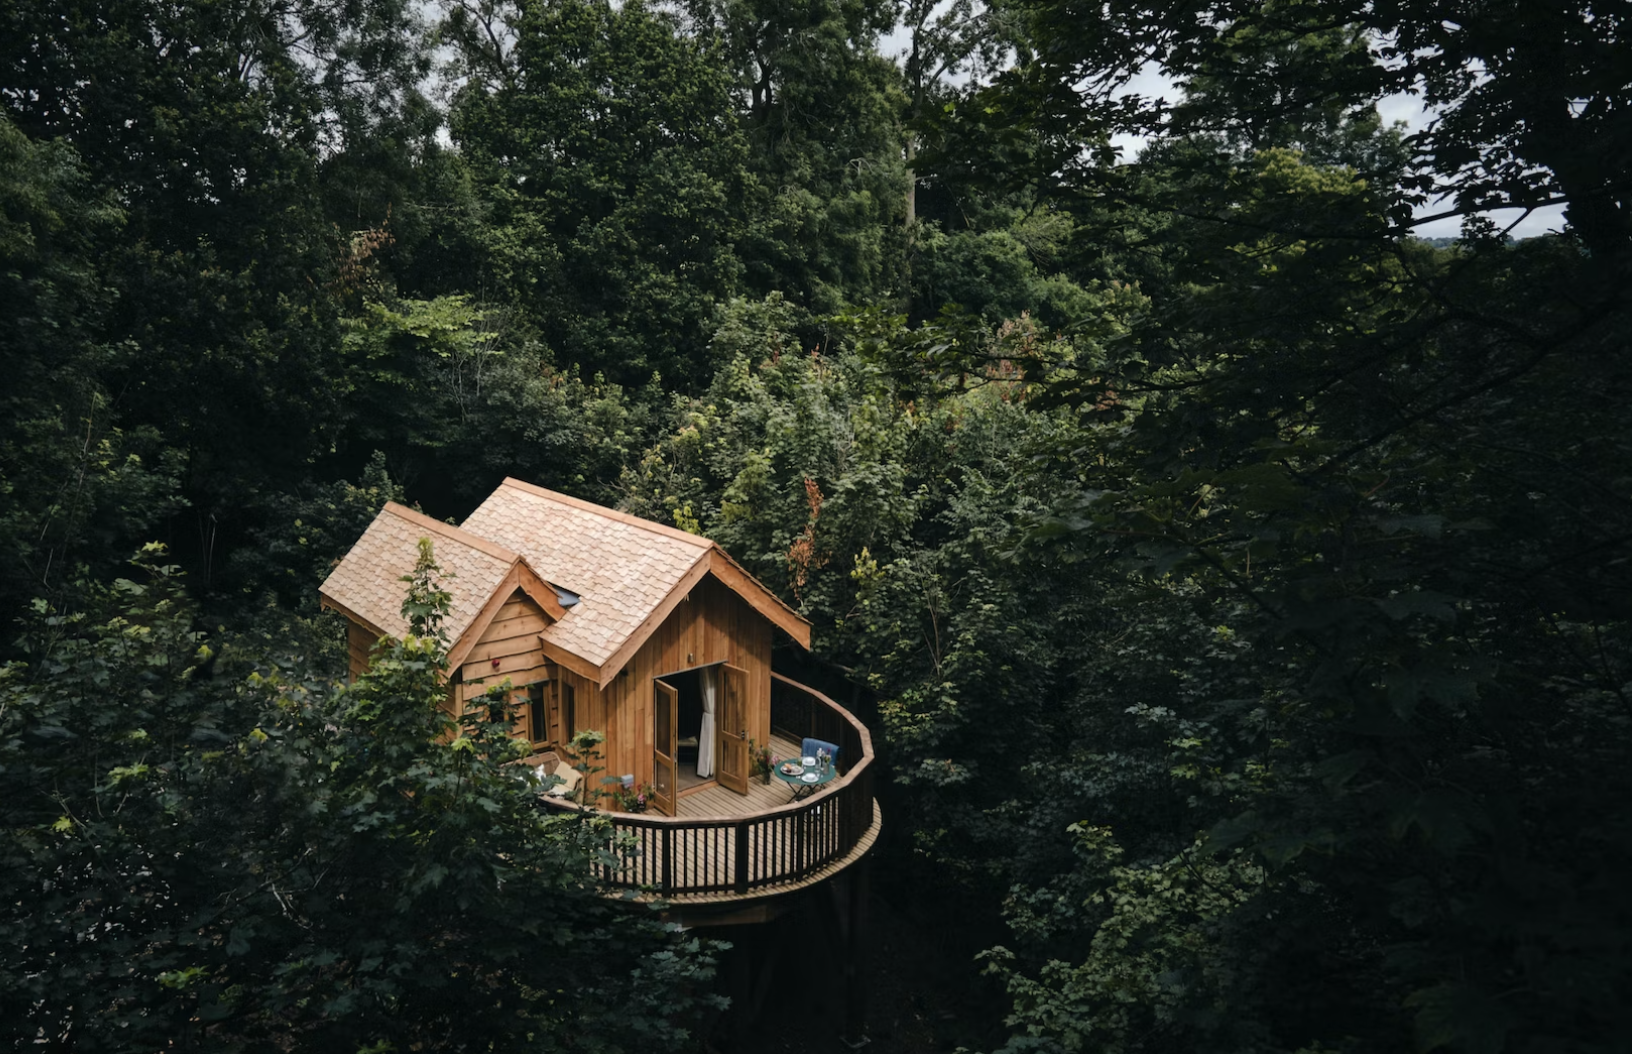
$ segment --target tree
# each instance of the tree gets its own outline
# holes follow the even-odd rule
[[[877,50],[879,35],[893,23],[893,11],[875,0],[842,0],[793,6],[754,0],[681,2],[691,33],[711,42],[731,75],[742,127],[750,145],[748,164],[757,184],[742,252],[747,271],[744,291],[757,297],[776,292],[794,304],[818,314],[897,295],[900,285],[901,233],[898,228],[904,180],[900,150],[901,83],[898,71]]]
[[[246,486],[291,484],[331,442],[344,415],[336,400],[334,282],[344,241],[326,220],[319,195],[319,164],[391,123],[393,107],[411,95],[419,67],[410,6],[402,0],[342,3],[271,0],[240,5],[174,4],[16,3],[0,13],[0,96],[14,125],[37,144],[60,138],[76,151],[90,192],[121,210],[120,235],[104,243],[96,267],[108,294],[92,336],[106,351],[95,363],[94,382],[110,396],[111,422],[131,434],[151,434],[173,453],[192,521],[167,523],[209,586],[216,554],[238,540],[237,496]]]
[[[1339,108],[1362,109],[1389,92],[1413,93],[1440,116],[1431,128],[1410,138],[1406,205],[1425,204],[1433,194],[1450,193],[1455,202],[1447,214],[1468,216],[1493,208],[1569,203],[1573,228],[1600,259],[1620,261],[1629,233],[1623,207],[1612,198],[1627,164],[1615,143],[1626,116],[1624,63],[1612,59],[1626,48],[1622,14],[1602,14],[1586,4],[1551,5],[1545,12],[1512,2],[1446,16],[1435,7],[1408,0],[1377,5],[1324,0],[1260,3],[1219,2],[1182,7],[1116,2],[1088,14],[1046,0],[1028,5],[1035,36],[1050,43],[1034,60],[1002,77],[968,107],[965,116],[996,131],[1026,126],[1048,143],[1047,160],[1027,175],[1064,174],[1065,185],[1099,186],[1110,173],[1095,170],[1104,157],[1078,152],[1078,145],[1118,129],[1167,138],[1216,127],[1252,111],[1256,122]],[[1200,77],[1233,85],[1223,110],[1127,95],[1123,87],[1151,61],[1181,83]],[[1364,43],[1333,53],[1314,75],[1273,65],[1290,40]],[[1420,221],[1400,207],[1390,217],[1403,230]]]
[[[537,321],[543,341],[561,361],[622,383],[643,383],[655,370],[677,379],[705,369],[702,327],[716,303],[738,289],[743,269],[737,250],[744,220],[740,205],[750,194],[745,141],[737,127],[728,78],[705,42],[680,34],[675,19],[645,4],[614,6],[588,0],[522,4],[513,27],[516,41],[495,89],[472,78],[454,98],[452,133],[479,173],[492,211],[487,234],[488,265],[505,300]]]
[[[298,660],[237,677],[243,658],[211,656],[171,569],[149,567],[150,584],[122,580],[68,617],[41,605],[29,639],[34,664],[7,666],[0,677],[0,779],[11,805],[0,841],[7,894],[0,926],[12,951],[0,964],[4,1029],[13,1040],[81,1049],[172,1046],[240,1050],[276,1049],[298,1036],[328,1047],[605,1050],[673,1048],[709,963],[699,948],[637,908],[605,898],[591,880],[591,864],[607,852],[604,821],[549,816],[535,808],[532,789],[501,764],[513,754],[504,705],[456,730],[439,708],[445,644],[437,627],[446,603],[427,542],[403,607],[417,635],[379,644],[370,671],[344,690],[304,677]]]
[[[1025,176],[1079,216],[1159,232],[1144,245],[1157,264],[1111,262],[1155,278],[1121,330],[1087,355],[1046,355],[1026,367],[1052,400],[1103,419],[1081,475],[1029,533],[1054,559],[1112,579],[1111,606],[1170,592],[1198,619],[1185,631],[1202,661],[1192,688],[1152,677],[1169,652],[1131,660],[1138,697],[1107,692],[1106,709],[1141,703],[1095,738],[1138,748],[1129,756],[1049,754],[1072,781],[1096,786],[1070,833],[1078,858],[1065,880],[1023,880],[1010,900],[1019,945],[993,962],[1015,997],[1013,1049],[1396,1049],[1608,1049],[1620,1026],[1618,954],[1587,948],[1569,920],[1584,919],[1614,947],[1625,939],[1625,899],[1601,878],[1623,867],[1620,746],[1629,623],[1621,600],[1627,510],[1602,501],[1629,442],[1623,422],[1604,411],[1627,390],[1619,221],[1576,232],[1572,218],[1604,207],[1599,184],[1548,170],[1564,141],[1532,134],[1576,90],[1598,116],[1572,129],[1566,166],[1612,153],[1610,89],[1587,54],[1620,38],[1578,9],[1509,15],[1488,83],[1467,72],[1495,39],[1484,12],[1444,24],[1414,5],[1219,5],[1181,9],[1112,4],[1089,14],[1048,3],[1031,7],[1045,50],[960,110],[966,131],[1040,145]],[[1466,246],[1444,253],[1399,236],[1436,178],[1456,187],[1458,210],[1569,197],[1571,235],[1508,248],[1475,220]],[[1417,79],[1446,112],[1435,131],[1406,140],[1400,180],[1370,178],[1351,165],[1400,156],[1389,142],[1344,141],[1379,92]],[[1181,105],[1116,97],[1117,87],[1150,58],[1193,90]],[[1106,136],[1127,129],[1161,137],[1136,167],[1107,165]],[[1325,100],[1352,117],[1286,126],[1286,112]],[[1119,785],[1128,774],[1165,815],[1128,815]],[[941,348],[921,362],[967,374],[984,358]],[[1588,851],[1561,835],[1560,823],[1591,831]],[[1569,727],[1573,748],[1557,750],[1552,727]]]
[[[0,298],[7,308],[0,315],[0,343],[7,348],[8,382],[0,398],[0,550],[5,553],[0,602],[18,610],[30,596],[64,597],[69,583],[88,566],[102,572],[115,565],[109,550],[128,546],[181,506],[178,457],[155,428],[125,428],[113,394],[104,383],[106,370],[120,356],[103,327],[119,296],[99,262],[123,230],[124,213],[108,195],[93,188],[74,150],[62,142],[34,144],[6,120],[0,120]]]
[[[978,83],[996,73],[1015,52],[1028,50],[1020,36],[1022,24],[1007,7],[964,0],[943,4],[919,0],[909,0],[902,7],[901,25],[907,34],[908,46],[903,55],[903,70],[910,102],[906,123],[908,129],[904,153],[908,176],[905,225],[910,229],[916,221],[918,131],[929,123],[930,111],[949,102],[956,95],[955,82],[963,78]]]

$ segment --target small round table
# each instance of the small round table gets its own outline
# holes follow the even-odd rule
[[[772,767],[772,774],[794,790],[790,800],[796,800],[806,794],[811,793],[837,777],[837,768],[829,762],[825,771],[816,766],[801,766],[798,772],[792,774],[784,773],[781,768],[788,762],[782,762]],[[815,775],[815,780],[806,779],[806,775]]]

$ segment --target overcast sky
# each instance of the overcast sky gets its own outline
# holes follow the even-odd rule
[[[1405,95],[1386,96],[1379,104],[1379,112],[1386,123],[1403,122],[1409,131],[1421,130],[1427,124],[1429,117],[1416,97]],[[1509,234],[1517,240],[1562,230],[1565,224],[1562,204],[1540,208],[1517,224]],[[1423,237],[1454,237],[1460,233],[1460,218],[1451,218],[1437,221],[1418,227],[1416,233]],[[1514,222],[1522,213],[1522,209],[1495,210],[1490,215],[1500,228]],[[1431,205],[1418,210],[1417,215],[1425,215],[1444,210],[1444,205]]]
[[[1401,94],[1385,97],[1379,104],[1379,112],[1385,123],[1403,122],[1408,132],[1421,130],[1428,122],[1429,116],[1415,96]],[[1550,206],[1533,213],[1510,231],[1512,237],[1522,239],[1560,230],[1564,227],[1563,206]],[[1129,91],[1148,96],[1160,95],[1176,101],[1177,87],[1152,67],[1130,82]],[[1418,235],[1425,238],[1457,236],[1460,232],[1461,218],[1448,218],[1422,225],[1415,230]],[[1130,136],[1120,136],[1112,140],[1114,144],[1123,148],[1123,156],[1131,158],[1143,142]],[[1492,211],[1490,215],[1500,227],[1518,219],[1522,209]],[[1444,210],[1447,206],[1442,202],[1429,204],[1417,210],[1417,215],[1430,215]]]
[[[1415,96],[1395,95],[1384,98],[1379,105],[1380,114],[1386,123],[1404,122],[1408,131],[1421,130],[1429,117]],[[1563,206],[1552,206],[1536,211],[1517,225],[1510,233],[1515,238],[1527,238],[1561,230],[1564,225]],[[1147,96],[1161,96],[1176,100],[1178,93],[1175,85],[1152,66],[1130,82],[1129,91]],[[1416,233],[1424,238],[1457,236],[1460,232],[1461,218],[1450,218],[1432,222],[1416,228]],[[881,39],[880,48],[885,54],[901,54],[908,42],[905,32],[899,30]],[[1131,136],[1113,137],[1113,144],[1122,148],[1124,158],[1132,159],[1144,141]],[[1490,214],[1500,228],[1518,218],[1522,210],[1497,210]],[[1417,210],[1417,215],[1429,215],[1445,210],[1444,202],[1433,202]]]

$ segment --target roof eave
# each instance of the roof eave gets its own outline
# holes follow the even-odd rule
[[[710,571],[710,563],[705,554],[701,554],[696,562],[636,629],[600,667],[599,686],[603,689],[610,683],[691,591]]]
[[[548,639],[546,632],[539,635],[543,652],[548,660],[601,686],[602,667],[597,665],[554,642]]]
[[[480,611],[449,650],[446,670],[450,674],[458,668],[503,607],[519,588],[538,604],[553,621],[558,621],[564,613],[552,589],[530,566],[523,557],[517,555],[505,576],[494,588]]]
[[[360,615],[349,607],[333,598],[327,593],[320,590],[320,609],[332,610],[367,630],[375,634],[377,638],[390,636],[394,635],[376,625],[370,620]]]
[[[709,567],[716,578],[743,598],[749,605],[783,631],[808,652],[811,647],[811,624],[738,564],[717,544],[710,549]]]

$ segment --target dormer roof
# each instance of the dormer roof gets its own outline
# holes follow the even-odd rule
[[[710,573],[808,649],[810,624],[733,561],[712,540],[508,477],[465,521],[464,528],[523,554],[547,579],[581,598],[541,635],[547,650],[571,667],[577,658],[579,672],[606,684],[694,586]]]
[[[708,539],[511,478],[506,480],[456,529],[391,502],[321,588],[324,602],[380,631],[399,635],[407,630],[398,613],[405,590],[401,579],[415,564],[418,538],[430,531],[439,565],[454,576],[442,584],[455,598],[447,625],[451,640],[470,634],[484,608],[496,610],[517,586],[504,587],[506,576],[531,578],[550,592],[552,620],[540,636],[546,655],[605,686],[703,577],[711,574],[806,649],[810,645],[810,625]]]
[[[495,611],[520,587],[554,620],[564,613],[557,593],[530,567],[523,556],[496,543],[389,501],[320,588],[321,601],[381,636],[404,637],[410,630],[400,611],[407,588],[404,578],[411,575],[418,559],[418,539],[430,536],[441,573],[440,586],[450,594],[450,609],[442,625],[450,642],[450,665],[456,665],[485,628]]]

